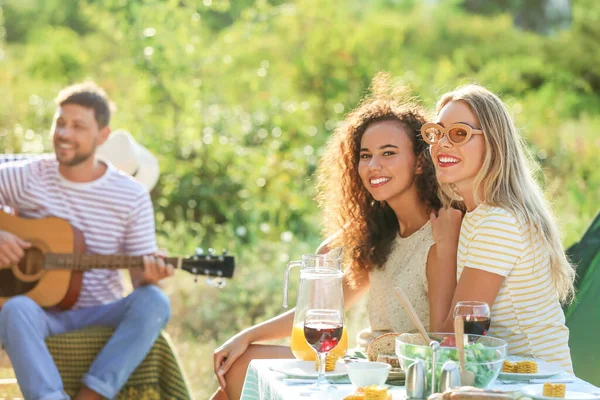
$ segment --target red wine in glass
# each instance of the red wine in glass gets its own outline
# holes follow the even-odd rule
[[[456,304],[454,311],[454,317],[461,316],[464,322],[464,334],[485,335],[490,328],[491,322],[491,318],[489,305],[487,303],[478,301],[461,301]]]
[[[304,334],[307,342],[319,353],[325,353],[333,349],[337,345],[341,338],[343,329],[343,323],[322,323],[314,322],[312,323],[308,323],[304,325]]]
[[[464,333],[467,334],[482,335],[486,335],[486,334],[490,327],[491,321],[489,317],[469,315],[466,315],[464,321]]]
[[[335,347],[339,342],[341,338],[343,330],[343,309],[310,309],[306,311],[304,322],[304,335],[307,342],[317,353],[318,377],[314,385],[308,387],[312,390],[321,390],[323,386],[326,382],[324,377],[325,371],[327,353]]]

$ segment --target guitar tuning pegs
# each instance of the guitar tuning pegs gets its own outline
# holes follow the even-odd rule
[[[195,254],[200,256],[204,254],[204,250],[200,247],[197,247],[195,250]]]
[[[227,253],[227,250],[225,249],[223,249],[221,255],[219,257],[219,261],[223,262]]]

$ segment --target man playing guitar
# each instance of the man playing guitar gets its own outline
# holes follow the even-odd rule
[[[42,308],[27,296],[11,297],[0,309],[0,341],[10,358],[25,399],[69,399],[64,391],[61,377],[45,344],[46,337],[92,326],[109,326],[115,328],[114,334],[97,356],[83,380],[83,387],[76,399],[114,398],[130,375],[146,356],[170,316],[170,301],[158,286],[160,280],[173,274],[173,267],[154,255],[157,250],[153,211],[149,194],[143,186],[108,162],[101,161],[96,155],[96,147],[105,142],[111,131],[109,125],[111,104],[104,91],[91,82],[68,87],[61,91],[56,99],[57,109],[52,128],[55,157],[0,163],[0,203],[18,210],[20,216],[29,218],[58,217],[67,220],[84,235],[87,252],[97,254],[123,254],[144,257],[144,269],[130,269],[134,292],[122,299],[124,288],[120,273],[114,270],[92,270],[84,272],[81,291],[73,308],[66,311]],[[0,230],[0,269],[19,262],[32,244],[6,231]]]

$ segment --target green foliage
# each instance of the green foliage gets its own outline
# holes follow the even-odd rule
[[[10,42],[25,42],[32,36],[36,36],[38,32],[35,32],[36,27],[44,26],[68,26],[69,29],[80,34],[84,34],[89,33],[90,28],[86,19],[78,6],[79,0],[3,0],[2,6],[5,19],[6,39]]]
[[[53,97],[64,84],[91,78],[104,87],[119,107],[111,126],[128,130],[159,157],[162,175],[153,195],[160,244],[174,254],[191,254],[196,247],[228,248],[237,258],[237,275],[223,291],[192,285],[188,276],[179,275],[169,286],[175,310],[172,326],[187,347],[191,337],[214,345],[244,327],[279,313],[284,264],[317,247],[321,222],[314,198],[313,176],[323,144],[344,115],[357,104],[376,71],[389,70],[399,82],[410,86],[431,107],[441,93],[462,83],[477,81],[498,92],[507,102],[544,174],[540,175],[560,221],[566,244],[576,241],[598,209],[600,173],[596,167],[599,145],[597,129],[600,122],[600,31],[597,24],[600,8],[593,0],[573,2],[572,28],[547,37],[517,29],[513,22],[525,1],[499,1],[484,9],[473,8],[478,2],[359,1],[335,2],[319,0],[242,0],[165,1],[153,0],[7,0],[0,9],[0,93],[4,94],[0,117],[0,145],[3,152],[38,152],[51,150],[48,133],[54,108]],[[205,363],[211,363],[204,344],[200,351]]]

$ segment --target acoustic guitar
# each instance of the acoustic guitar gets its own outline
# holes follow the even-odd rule
[[[19,264],[0,268],[0,307],[9,299],[18,295],[26,295],[43,307],[56,306],[64,310],[71,308],[76,302],[81,290],[84,271],[95,269],[120,269],[143,268],[143,258],[139,256],[86,254],[84,234],[62,218],[51,217],[36,219],[25,219],[0,211],[0,230],[7,231],[31,243],[31,247],[25,251],[25,255]],[[232,277],[234,269],[234,257],[225,254],[215,255],[212,251],[206,255],[198,253],[189,258],[173,257],[164,259],[178,269],[182,269],[197,276],[202,275],[219,279]]]

